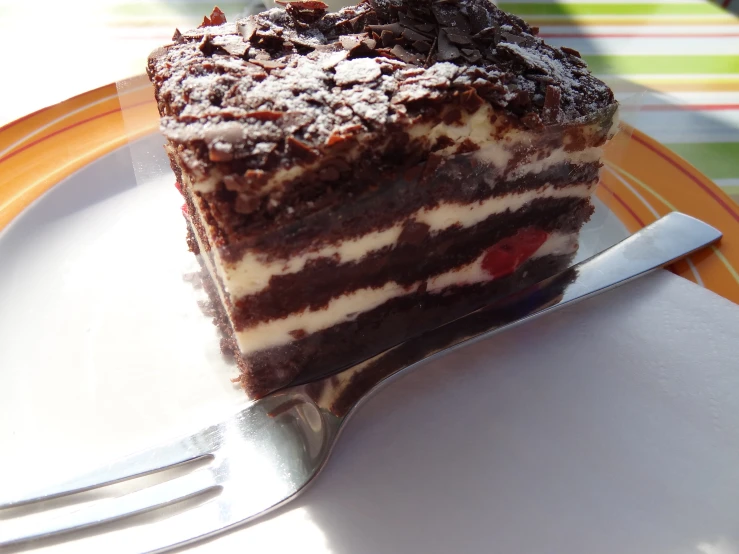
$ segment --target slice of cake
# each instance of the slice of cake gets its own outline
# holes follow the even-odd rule
[[[226,347],[236,356],[244,388],[253,396],[357,362],[408,337],[481,306],[493,298],[545,278],[569,265],[577,248],[578,232],[594,210],[589,198],[597,183],[603,146],[614,131],[617,105],[609,88],[591,75],[576,50],[552,48],[536,37],[537,30],[485,0],[373,0],[329,14],[321,1],[305,0],[228,24],[218,9],[197,30],[175,34],[173,43],[151,54],[147,71],[154,85],[171,164],[185,198],[191,250],[201,255]]]

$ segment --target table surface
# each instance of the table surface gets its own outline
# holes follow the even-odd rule
[[[628,121],[683,156],[739,202],[739,18],[721,6],[704,0],[575,0],[549,1],[501,2],[503,8],[523,16],[530,24],[540,26],[540,35],[552,44],[572,46],[583,54],[593,71],[610,83],[625,106],[624,115]],[[4,100],[0,105],[0,125],[77,94],[142,72],[149,52],[170,39],[175,26],[184,29],[195,27],[212,7],[213,0],[66,0],[38,0],[23,4],[0,0],[0,39],[6,47],[2,57],[7,84],[3,91]],[[259,0],[218,2],[230,20],[262,5]],[[28,20],[36,17],[31,8],[44,16],[35,32],[29,32]],[[724,7],[737,8],[739,1],[721,0]],[[329,0],[335,8],[342,0]]]

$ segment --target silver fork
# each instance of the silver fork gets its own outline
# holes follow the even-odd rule
[[[156,522],[156,532],[135,534],[122,548],[131,552],[160,552],[202,539],[261,516],[296,497],[321,472],[342,429],[361,403],[400,373],[416,367],[421,361],[436,357],[510,327],[624,283],[684,257],[720,239],[722,233],[707,224],[680,213],[671,213],[611,248],[558,275],[439,328],[401,344],[338,375],[273,393],[229,418],[185,438],[147,450],[70,481],[50,487],[0,499],[0,510],[48,500],[147,475],[200,459],[201,466],[178,477],[118,497],[102,499],[25,527],[22,521],[6,517],[0,532],[0,546],[14,545],[97,525],[162,507],[209,492],[216,497]]]

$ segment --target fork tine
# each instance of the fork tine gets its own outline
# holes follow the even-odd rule
[[[211,427],[201,432],[184,439],[128,456],[101,468],[96,469],[66,482],[58,483],[31,491],[26,490],[14,497],[11,492],[8,498],[0,498],[0,509],[3,509],[60,497],[93,489],[149,474],[203,457],[213,451],[213,445],[209,444],[208,437]]]
[[[278,493],[260,502],[241,502],[248,494],[241,490],[230,490],[226,483],[218,496],[199,505],[158,521],[148,530],[146,525],[128,527],[122,532],[121,537],[125,537],[126,553],[144,553],[149,554],[160,553],[216,535],[226,530],[243,525],[276,509],[295,497],[295,493],[286,495]],[[105,537],[100,536],[100,545],[109,545],[110,539],[104,542]]]
[[[93,502],[82,508],[48,518],[40,523],[36,521],[28,522],[28,525],[16,524],[13,529],[8,529],[9,533],[0,533],[0,547],[15,544],[85,528],[112,521],[144,512],[195,496],[219,486],[211,471],[204,469],[122,496]]]
[[[247,509],[241,507],[234,509],[226,486],[218,497],[191,509],[172,516],[156,523],[156,532],[142,532],[138,529],[131,529],[132,533],[126,535],[127,544],[131,547],[130,552],[151,554],[167,551],[175,547],[191,543],[217,534],[225,530],[245,523],[277,507],[281,504],[277,498],[273,503]],[[243,495],[243,491],[239,491],[235,494]]]

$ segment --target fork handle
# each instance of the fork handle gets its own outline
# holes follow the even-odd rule
[[[442,355],[544,314],[621,285],[683,258],[719,240],[722,235],[717,229],[697,219],[678,212],[672,212],[608,249],[554,276],[463,317],[407,341],[346,371],[355,373],[353,384],[339,396],[330,410],[342,417],[395,376],[425,361]],[[325,386],[331,386],[327,379]]]

